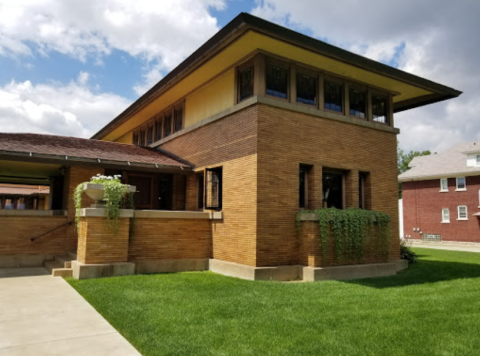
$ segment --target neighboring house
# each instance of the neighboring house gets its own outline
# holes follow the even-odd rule
[[[247,14],[242,13],[220,31],[139,99],[89,140],[22,134],[0,134],[0,159],[13,169],[22,169],[25,178],[37,168],[50,178],[54,199],[53,209],[66,210],[66,221],[75,216],[71,195],[76,185],[97,173],[120,174],[125,182],[137,186],[134,236],[128,241],[128,261],[136,264],[138,272],[206,269],[251,279],[268,278],[286,279],[301,276],[303,267],[316,268],[346,264],[393,263],[399,259],[398,195],[396,156],[396,136],[399,131],[394,126],[394,113],[460,96],[458,91],[362,57]],[[333,255],[322,256],[317,234],[297,233],[295,217],[300,209],[317,209],[323,207],[353,207],[380,211],[391,215],[391,243],[388,257],[371,250],[363,261],[336,261]],[[68,244],[54,243],[55,239],[47,236],[36,241],[38,251],[50,255],[76,246],[76,235],[67,229]],[[16,248],[9,250],[21,253],[28,246],[22,242],[27,237],[18,235]],[[100,263],[98,258],[87,259],[82,253],[84,263]],[[55,251],[47,248],[49,242],[57,247]],[[21,167],[11,161],[24,162]],[[2,250],[0,231],[0,255]]]
[[[420,239],[427,241],[445,241],[480,242],[480,142],[471,142],[461,144],[441,153],[414,158],[409,165],[411,169],[399,175],[399,181],[402,182],[405,238]]]

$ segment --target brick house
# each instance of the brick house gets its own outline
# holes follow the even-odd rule
[[[82,265],[126,262],[134,264],[137,272],[157,272],[207,269],[248,279],[290,279],[303,277],[308,280],[353,277],[396,273],[399,254],[396,160],[396,136],[399,130],[394,127],[394,113],[459,96],[458,91],[351,53],[247,14],[241,13],[151,89],[89,140],[44,136],[51,146],[40,164],[56,163],[56,177],[62,172],[63,205],[69,220],[73,215],[71,193],[75,185],[96,173],[121,174],[125,182],[137,186],[134,235],[121,241],[125,248],[88,252],[88,232],[80,231],[78,256]],[[357,207],[388,213],[392,219],[390,252],[386,258],[373,249],[367,252],[364,261],[337,261],[329,254],[325,259],[319,249],[318,224],[307,214],[301,218],[301,231],[297,233],[295,217],[300,209],[317,209],[325,206],[338,208]],[[12,135],[4,134],[0,139],[0,159],[33,163],[43,145],[28,143],[42,138],[31,135],[18,135],[25,141],[14,148],[26,147],[20,155],[10,147],[2,148],[1,141]],[[87,209],[82,219],[84,228],[97,226]],[[72,231],[67,248],[75,249],[76,236]],[[40,246],[54,240],[49,236],[35,242]],[[17,254],[31,245],[20,243]],[[0,253],[6,248],[0,232]],[[56,159],[48,155],[58,147]],[[45,256],[58,253],[45,249]],[[12,244],[26,239],[20,235]],[[73,153],[66,153],[71,142]],[[122,252],[114,257],[113,250]]]
[[[408,166],[412,168],[398,176],[401,183],[402,182],[404,218],[404,232],[406,238],[419,239],[426,241],[439,241],[480,242],[480,142],[468,142],[456,146],[444,152],[427,156],[415,157]]]

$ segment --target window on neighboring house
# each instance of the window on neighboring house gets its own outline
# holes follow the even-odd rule
[[[372,97],[372,107],[373,121],[388,124],[388,120],[387,111],[388,111],[387,104],[387,98],[377,95],[373,94]]]
[[[163,125],[162,116],[157,117],[157,118],[155,122],[155,140],[157,141],[161,139],[162,137],[162,127]]]
[[[153,143],[153,139],[154,129],[153,123],[152,125],[149,125],[147,129],[147,145],[149,145]]]
[[[449,209],[447,208],[443,208],[442,211],[442,223],[450,223],[450,218]]]
[[[139,145],[139,135],[138,131],[137,131],[133,133],[133,144],[135,145]]]
[[[458,220],[468,220],[467,210],[467,206],[463,205],[457,207],[458,211]]]
[[[323,206],[329,208],[334,207],[338,209],[343,209],[343,200],[344,196],[343,181],[344,175],[340,173],[324,171],[322,180],[323,186]]]
[[[343,112],[343,86],[339,83],[328,81],[324,81],[324,108],[328,110],[339,112]]]
[[[140,132],[140,146],[145,146],[146,140],[145,142],[146,138],[146,133],[145,129],[141,129]]]
[[[466,182],[465,177],[457,177],[456,180],[456,190],[466,190]]]
[[[266,69],[266,94],[276,97],[284,99],[288,99],[288,80],[289,72],[287,68],[269,64],[267,64]]]
[[[301,164],[299,168],[299,207],[302,208],[307,208],[308,206],[308,177],[311,166]]]
[[[205,209],[222,210],[222,169],[220,166],[219,168],[207,169],[205,170],[206,174],[205,181]]]
[[[174,132],[177,132],[183,129],[183,108],[181,107],[177,107],[174,111]]]
[[[441,179],[440,180],[440,189],[441,187],[440,191],[443,192],[447,192],[448,190],[448,178],[443,178]]]
[[[317,79],[316,77],[300,73],[297,73],[296,78],[296,97],[297,95],[296,101],[302,103],[310,105],[317,105]]]
[[[349,104],[350,106],[349,111],[350,115],[362,118],[366,118],[366,92],[358,89],[350,88],[349,91]]]
[[[477,166],[480,165],[480,154],[476,155],[476,164]]]
[[[203,209],[204,207],[204,174],[202,174],[197,176],[197,209]]]
[[[245,69],[238,72],[238,101],[241,101],[252,96],[254,91],[254,70],[253,66]]]
[[[169,113],[164,116],[163,135],[164,138],[168,136],[172,133],[172,115],[170,111]]]

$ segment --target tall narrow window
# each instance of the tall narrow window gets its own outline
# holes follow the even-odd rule
[[[266,65],[266,94],[284,99],[288,99],[288,78],[289,72],[287,68],[271,65]]]
[[[366,172],[359,172],[359,180],[358,184],[359,190],[359,208],[362,209],[366,209],[366,199],[367,193],[366,195],[367,179],[368,173]]]
[[[462,205],[457,207],[458,211],[458,220],[468,220],[467,207],[468,206]]]
[[[443,178],[441,179],[440,180],[440,189],[441,187],[440,191],[443,192],[448,192],[448,180],[447,178]]]
[[[222,210],[222,168],[206,169],[205,190],[205,209]]]
[[[162,116],[158,116],[155,122],[155,140],[157,141],[161,139],[162,137],[162,127],[163,125]]]
[[[253,95],[254,87],[254,70],[253,66],[240,71],[239,70],[238,77],[238,83],[239,101],[241,101]]]
[[[145,146],[146,140],[146,131],[145,129],[141,129],[140,132],[140,146]]]
[[[152,124],[153,125],[149,125],[147,129],[147,145],[149,145],[153,143],[153,137],[154,129],[154,125]]]
[[[372,107],[373,121],[379,122],[383,123],[388,124],[387,113],[387,99],[384,97],[376,95],[372,95]]]
[[[197,180],[197,209],[203,209],[204,207],[204,174],[200,174],[202,175],[198,175]]]
[[[466,190],[466,184],[465,177],[457,177],[456,180],[456,190]]]
[[[163,137],[165,137],[169,136],[172,132],[172,115],[170,111],[169,113],[164,116],[163,135]]]
[[[174,132],[177,132],[183,129],[183,108],[181,107],[177,107],[174,111]]]
[[[450,217],[449,210],[448,208],[444,208],[443,210],[442,208],[442,223],[450,223]]]
[[[323,185],[323,203],[324,207],[342,209],[343,207],[343,174],[337,173],[323,172],[323,177],[322,181]]]
[[[324,81],[324,108],[328,110],[339,112],[343,112],[343,86],[338,83],[328,81]]]
[[[311,166],[305,165],[300,165],[299,170],[299,207],[302,208],[307,208],[308,206],[308,177],[309,171],[311,168]]]
[[[302,103],[312,105],[317,105],[317,78],[315,77],[299,73],[297,73],[296,80],[296,88],[297,96],[296,101]]]
[[[137,131],[133,133],[133,138],[132,140],[134,145],[139,145],[139,136],[138,131]]]
[[[350,115],[362,118],[366,118],[366,92],[361,90],[353,89],[355,88],[350,88],[349,91],[349,100],[350,106],[349,111]]]

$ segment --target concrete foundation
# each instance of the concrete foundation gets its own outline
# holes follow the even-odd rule
[[[86,279],[118,276],[131,275],[135,274],[135,264],[128,262],[123,263],[101,264],[84,264],[78,261],[72,261],[73,277],[76,279]]]
[[[256,267],[219,260],[211,259],[209,262],[209,270],[224,275],[250,280],[270,280],[287,281],[291,280],[302,279],[302,266],[295,265],[291,266],[260,267]]]
[[[203,271],[208,270],[209,263],[209,259],[182,259],[178,260],[153,260],[139,261],[134,264],[136,264],[135,273],[139,274],[160,273],[168,273],[188,271]]]
[[[0,268],[15,268],[36,267],[43,267],[44,261],[50,261],[54,259],[54,255],[14,255],[10,256],[0,256]]]

